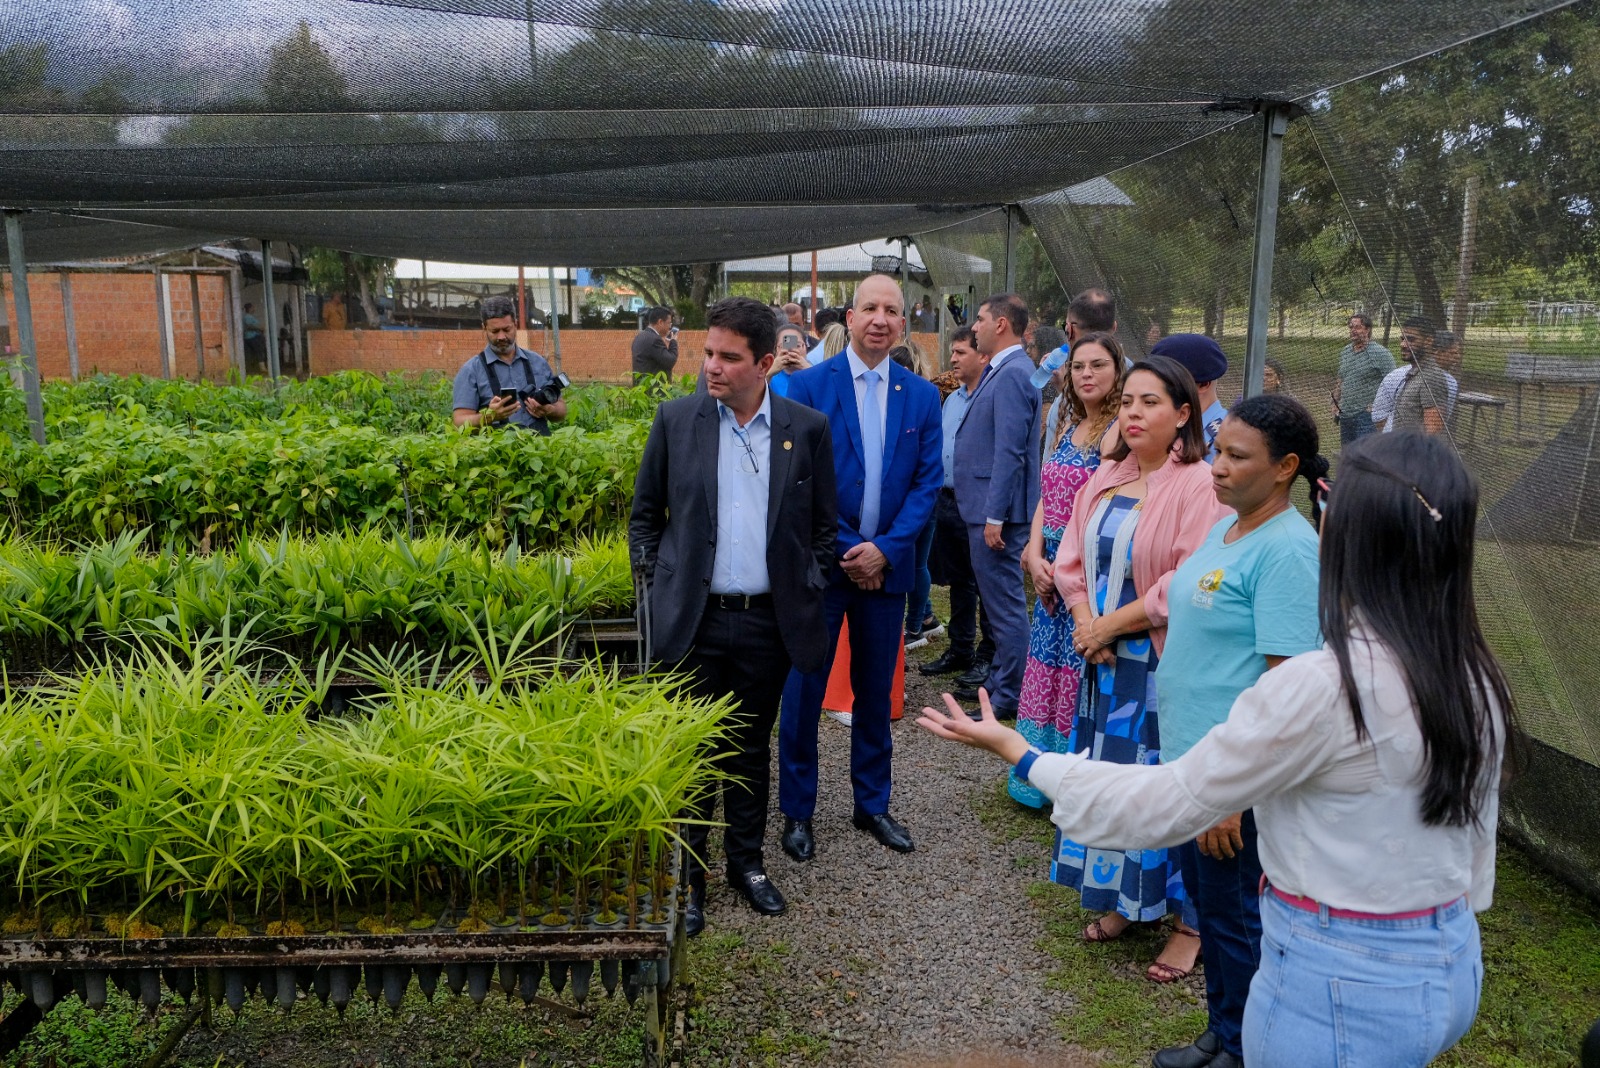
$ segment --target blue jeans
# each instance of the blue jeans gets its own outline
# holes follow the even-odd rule
[[[1349,444],[1375,431],[1375,425],[1372,417],[1369,412],[1363,410],[1347,415],[1340,416],[1341,445]]]
[[[1477,920],[1464,899],[1415,920],[1343,920],[1289,906],[1269,892],[1261,897],[1262,960],[1251,987],[1243,1029],[1244,1061],[1254,1068],[1420,1068],[1454,1045],[1469,1030],[1478,1009],[1483,973]]]
[[[929,564],[936,524],[934,515],[930,515],[928,522],[919,535],[915,543],[915,585],[908,598],[905,627],[907,633],[919,632],[923,621],[933,613],[930,599],[931,573]]]
[[[1241,1035],[1248,995],[1261,958],[1260,878],[1262,873],[1257,848],[1257,833],[1252,811],[1244,811],[1241,822],[1242,847],[1233,859],[1217,859],[1203,855],[1193,840],[1172,849],[1177,852],[1186,893],[1195,908],[1205,962],[1204,973],[1207,995],[1208,1029],[1217,1035],[1223,1050],[1242,1059]]]

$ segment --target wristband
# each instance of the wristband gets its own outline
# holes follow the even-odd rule
[[[1030,745],[1028,750],[1016,764],[1014,769],[1017,776],[1021,779],[1026,780],[1037,758],[1045,754],[1035,746]]]

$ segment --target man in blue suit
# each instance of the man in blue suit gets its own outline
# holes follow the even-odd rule
[[[914,850],[912,838],[888,813],[891,784],[890,690],[902,642],[906,597],[915,584],[915,541],[931,515],[943,480],[941,412],[937,388],[887,357],[905,333],[905,301],[899,285],[887,275],[871,275],[860,283],[846,318],[850,344],[840,355],[791,376],[787,399],[815,408],[829,418],[834,444],[838,513],[837,556],[824,596],[829,661],[819,672],[791,672],[784,694],[779,731],[780,769],[779,804],[786,817],[781,845],[793,859],[804,861],[815,855],[812,822],[817,792],[817,745],[820,710],[843,618],[848,617],[853,694],[851,772],[854,800],[853,825],[900,853]]]
[[[997,719],[1015,719],[1030,637],[1020,558],[1027,542],[1040,490],[1040,392],[1029,381],[1035,368],[1024,352],[1022,340],[1030,316],[1025,304],[1015,294],[998,294],[987,299],[980,307],[973,327],[979,351],[990,356],[989,365],[973,393],[956,437],[953,469],[956,503],[962,520],[968,524],[970,550],[982,602],[987,610],[996,653],[986,685]]]

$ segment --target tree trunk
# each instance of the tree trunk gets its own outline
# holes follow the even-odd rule
[[[704,263],[692,265],[692,282],[690,294],[690,301],[696,309],[702,309],[706,307],[712,286],[720,274],[721,263]]]

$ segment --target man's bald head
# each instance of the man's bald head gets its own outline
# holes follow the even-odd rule
[[[848,310],[846,321],[853,350],[868,365],[873,367],[886,358],[890,349],[901,340],[905,332],[905,304],[902,291],[897,281],[888,275],[874,274],[867,277],[856,287],[852,307]]]
[[[782,310],[788,322],[799,326],[802,322],[803,310],[799,303],[789,302],[783,305]]]
[[[899,310],[903,315],[905,308],[904,296],[898,281],[892,276],[885,274],[872,274],[863,279],[855,289],[852,306],[860,307],[864,290],[872,290],[880,294],[880,299],[885,298],[891,289]]]

